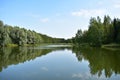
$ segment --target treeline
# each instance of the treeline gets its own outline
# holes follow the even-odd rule
[[[10,44],[16,44],[20,46],[27,44],[32,44],[47,43],[60,43],[65,42],[65,40],[61,38],[53,38],[46,35],[44,35],[40,33],[38,33],[34,31],[29,30],[22,28],[17,27],[19,26],[13,26],[15,27],[8,25],[4,25],[4,24],[0,19],[0,46],[8,46]]]
[[[113,20],[108,16],[104,16],[103,23],[101,20],[99,16],[96,18],[92,17],[90,20],[89,26],[88,30],[84,31],[81,30],[81,29],[77,31],[76,35],[73,39],[72,37],[72,42],[79,45],[82,44],[87,44],[91,46],[97,46],[99,47],[103,44],[117,43],[118,45],[120,42],[120,19],[116,18],[113,19]]]

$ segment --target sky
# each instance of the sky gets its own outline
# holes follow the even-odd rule
[[[89,21],[91,17],[95,17],[99,16],[103,19],[104,15],[109,15],[112,19],[116,17],[116,18],[120,18],[120,0],[0,0],[0,20],[1,20],[6,24],[14,26],[19,26],[19,27],[28,29],[33,30],[39,33],[45,34],[52,37],[63,38],[69,38],[74,37],[78,29],[87,30],[89,25]]]

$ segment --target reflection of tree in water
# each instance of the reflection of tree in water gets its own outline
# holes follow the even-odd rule
[[[84,59],[89,61],[89,65],[91,74],[95,75],[96,74],[99,76],[101,76],[104,71],[105,76],[107,77],[111,77],[113,73],[118,74],[120,74],[120,61],[119,63],[120,59],[120,51],[111,51],[98,48],[83,48],[85,49],[81,48],[77,48],[73,47],[73,52],[75,52],[77,57],[78,57],[78,60],[82,61],[80,60]]]
[[[41,49],[38,47],[12,47],[14,48],[9,47],[5,47],[4,49],[4,47],[0,49],[0,72],[4,69],[2,68],[6,68],[10,65],[14,65],[13,64],[15,65],[21,63],[23,63],[27,61],[35,59],[37,57],[41,57],[39,56],[45,55],[53,51],[58,50],[71,49],[67,47],[59,47],[53,48]]]
[[[0,70],[1,72],[3,68],[6,68],[10,65],[14,64],[14,65],[19,63],[23,63],[23,62],[35,59],[35,58],[40,56],[45,55],[53,50],[47,49],[33,49],[35,48],[30,49],[29,47],[13,47],[15,48],[6,47],[4,48],[0,49]]]

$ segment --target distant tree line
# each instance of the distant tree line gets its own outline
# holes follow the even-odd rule
[[[103,44],[117,43],[118,45],[120,42],[120,19],[116,18],[115,17],[112,21],[111,19],[108,15],[106,16],[105,14],[103,21],[103,23],[101,20],[99,16],[96,18],[92,17],[90,20],[89,26],[88,30],[82,31],[81,29],[77,31],[76,36],[71,39],[73,43],[78,44],[78,45],[81,44],[85,43],[86,45],[86,43],[92,46],[97,46],[99,47]]]
[[[46,35],[44,35],[40,33],[38,33],[34,31],[29,30],[22,28],[17,27],[19,26],[13,26],[15,27],[8,25],[4,25],[4,24],[0,19],[0,46],[6,46],[10,44],[16,44],[20,46],[27,44],[32,44],[47,43],[60,43],[65,42],[65,40],[61,38],[53,38]]]

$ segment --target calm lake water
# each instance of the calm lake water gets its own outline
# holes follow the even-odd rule
[[[60,45],[41,45],[43,46],[33,47],[22,47],[8,48],[4,48],[0,49],[0,80],[120,80],[120,51],[114,51],[97,48],[77,48],[68,46]]]

